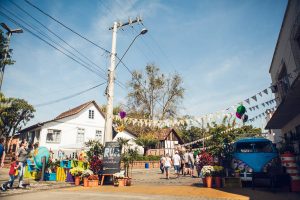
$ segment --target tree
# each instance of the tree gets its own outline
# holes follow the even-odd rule
[[[150,133],[146,133],[138,136],[138,137],[135,141],[136,144],[142,146],[144,149],[144,156],[145,156],[148,149],[154,146],[158,143],[158,140],[153,133],[149,132]]]
[[[1,93],[1,103],[9,105],[10,106],[1,106],[0,113],[0,133],[2,137],[7,137],[11,135],[15,135],[17,131],[18,131],[30,121],[34,116],[35,109],[32,105],[28,104],[28,102],[23,99],[13,98],[5,98]]]
[[[177,74],[167,77],[164,74],[160,73],[160,69],[154,65],[147,65],[145,70],[147,71],[145,76],[141,73],[137,71],[133,72],[132,80],[129,83],[128,104],[131,112],[136,113],[140,113],[144,118],[153,119],[156,117],[161,119],[165,119],[167,117],[176,115],[178,109],[178,105],[183,98],[184,92],[182,85],[182,78]]]
[[[1,67],[5,65],[11,65],[15,63],[15,61],[11,59],[11,55],[13,50],[12,49],[8,49],[8,53],[7,51],[6,53],[6,49],[8,41],[6,37],[4,37],[3,32],[0,28],[0,38],[1,36],[0,45],[0,53]],[[5,54],[7,53],[6,58],[6,60],[4,60]]]

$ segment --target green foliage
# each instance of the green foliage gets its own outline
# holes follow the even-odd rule
[[[89,162],[91,162],[94,157],[94,156],[99,157],[103,154],[104,147],[103,146],[100,141],[96,140],[89,140],[89,141],[85,143],[85,146],[89,148],[87,152],[86,152],[88,159]]]
[[[34,117],[33,112],[34,114],[35,110],[33,106],[29,104],[25,100],[21,99],[13,98],[5,98],[2,93],[1,95],[0,93],[1,104],[0,111],[0,136],[8,137],[10,135],[14,135],[17,131],[21,130],[22,126],[26,125],[28,121]],[[7,105],[5,106],[2,105]]]
[[[15,63],[15,61],[11,59],[12,49],[8,49],[8,50],[6,53],[6,48],[8,44],[8,41],[6,37],[4,37],[3,32],[0,28],[0,52],[1,68],[4,64],[5,66],[7,65],[11,65]],[[7,52],[6,59],[7,60],[4,60],[5,56],[5,52],[6,54]]]
[[[133,73],[132,79],[129,83],[128,104],[132,113],[138,113],[142,116],[147,118],[152,119],[156,117],[163,119],[172,116],[176,115],[177,111],[177,107],[180,102],[183,98],[184,92],[182,85],[182,78],[177,74],[168,77],[161,73],[159,68],[154,65],[147,65],[145,71],[146,75],[142,74],[141,72],[135,71]]]
[[[196,140],[205,136],[205,130],[199,127],[193,126],[189,127],[186,125],[184,125],[178,128],[177,132],[183,141],[184,143],[188,143]]]
[[[158,142],[158,140],[155,135],[150,132],[150,133],[143,134],[138,136],[138,137],[135,141],[136,144],[142,146],[144,149],[144,155],[146,155],[147,150],[150,148],[155,146]]]

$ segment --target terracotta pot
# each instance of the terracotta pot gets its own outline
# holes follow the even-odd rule
[[[207,185],[206,182],[206,178],[202,178],[202,182],[204,187],[208,186]]]
[[[99,182],[98,180],[88,180],[88,186],[91,187],[97,187]]]
[[[119,185],[120,186],[125,186],[125,179],[118,179]]]
[[[88,183],[88,178],[85,178],[83,179],[84,187],[88,187],[89,186]]]
[[[131,186],[132,182],[131,183],[131,178],[126,178],[125,185],[127,186]]]
[[[75,185],[78,186],[80,185],[80,178],[81,177],[77,176],[75,178]]]
[[[206,183],[208,188],[211,188],[212,186],[212,178],[213,177],[210,176],[206,177]]]
[[[221,188],[221,177],[215,177],[215,180],[216,188]]]

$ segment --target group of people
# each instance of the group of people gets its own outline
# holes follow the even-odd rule
[[[182,154],[180,156],[178,151],[175,151],[175,153],[171,158],[168,152],[165,156],[161,156],[160,163],[160,168],[161,172],[166,174],[166,179],[169,179],[170,177],[170,170],[172,166],[174,167],[176,178],[178,178],[180,174],[184,175],[189,175],[192,177],[194,177],[194,173],[195,161],[193,153],[189,150],[187,150]]]
[[[2,191],[6,191],[8,188],[12,188],[15,180],[17,178],[19,178],[19,188],[24,188],[23,183],[25,168],[27,161],[28,156],[29,158],[30,153],[33,149],[33,147],[31,148],[28,147],[28,144],[26,140],[22,140],[20,144],[20,146],[17,150],[15,154],[16,155],[11,158],[11,161],[9,171],[9,180],[1,185],[0,188]],[[5,150],[4,139],[0,139],[0,152],[1,164],[0,168],[4,166],[5,154]]]

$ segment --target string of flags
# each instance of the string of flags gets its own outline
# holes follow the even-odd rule
[[[249,119],[247,119],[251,122],[253,122],[259,118],[266,116],[266,113],[264,112],[261,113]],[[269,109],[269,110],[273,112],[275,111],[277,107],[276,106]]]
[[[251,111],[254,111],[259,109],[260,107],[258,106],[262,105],[264,107],[271,105],[276,102],[276,98],[274,99],[272,99],[267,101],[260,104],[249,107],[247,108]]]

